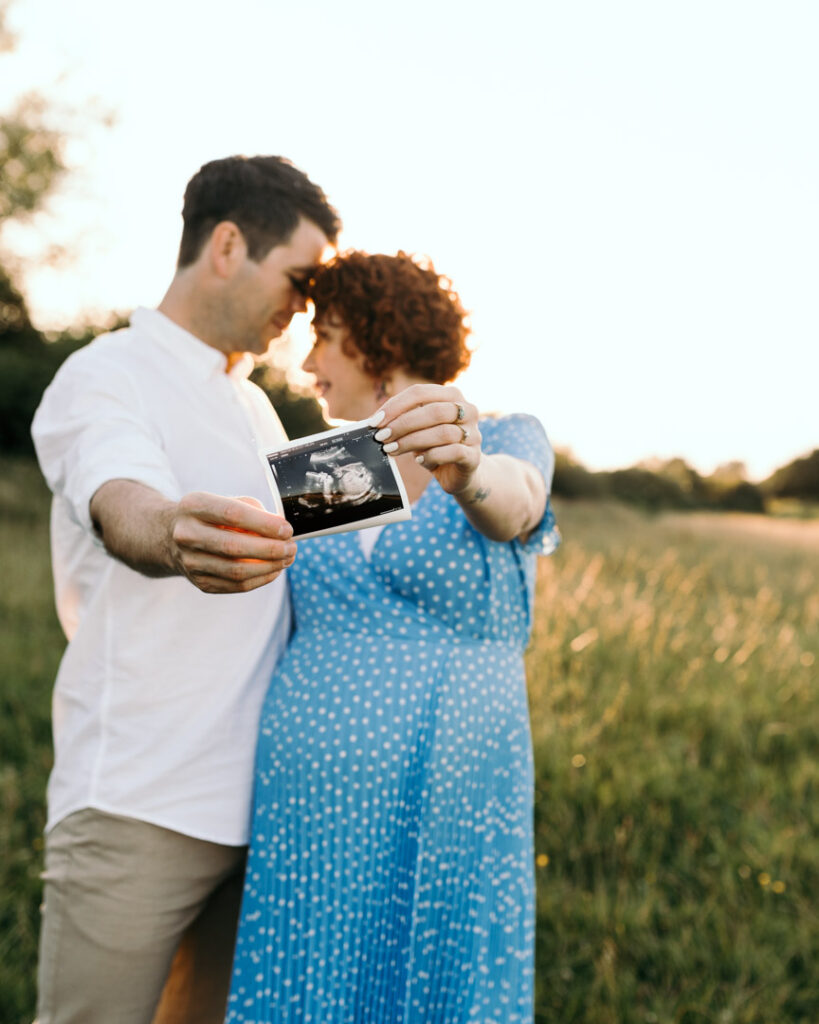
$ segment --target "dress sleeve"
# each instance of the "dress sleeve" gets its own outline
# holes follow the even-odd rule
[[[117,360],[92,349],[93,344],[74,354],[64,363],[45,393],[32,423],[32,435],[42,471],[53,493],[64,499],[74,521],[94,536],[89,509],[90,500],[102,484],[113,479],[127,479],[145,484],[173,500],[180,496],[179,485],[160,440],[143,414],[140,397],[128,373]]]
[[[548,555],[554,552],[561,541],[550,499],[552,478],[554,470],[554,453],[543,426],[537,418],[523,413],[509,416],[481,420],[479,424],[483,440],[482,449],[488,454],[506,454],[530,463],[541,473],[546,487],[547,502],[543,517],[524,543],[516,540],[512,542],[527,554]]]

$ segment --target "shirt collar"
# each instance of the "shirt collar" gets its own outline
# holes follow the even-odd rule
[[[137,307],[130,317],[131,326],[146,333],[172,357],[182,364],[189,373],[202,379],[207,379],[218,374],[224,374],[227,363],[225,354],[204,342],[156,309]],[[248,376],[254,367],[254,361],[251,354],[247,354],[231,368],[230,376],[240,378]]]

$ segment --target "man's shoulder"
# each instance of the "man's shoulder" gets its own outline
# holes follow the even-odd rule
[[[136,341],[141,339],[141,333],[130,324],[114,330],[105,332],[98,335],[75,354],[89,353],[85,358],[103,358],[109,354],[127,352],[132,350]]]
[[[56,379],[82,374],[93,373],[98,370],[107,373],[117,373],[130,374],[136,364],[144,365],[150,348],[150,337],[133,326],[129,325],[98,335],[81,348],[72,353],[63,363],[58,371]]]
[[[132,327],[128,326],[99,335],[87,344],[74,352],[61,364],[44,393],[40,405],[41,409],[62,408],[66,402],[71,403],[80,395],[87,402],[90,395],[101,388],[103,392],[130,396],[133,401],[137,392],[155,386],[157,376],[161,375],[159,359],[150,359],[150,346],[143,344],[144,337]]]

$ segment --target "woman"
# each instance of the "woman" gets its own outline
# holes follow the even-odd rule
[[[553,457],[541,424],[529,416],[482,419],[450,381],[469,361],[464,310],[444,279],[401,253],[394,257],[351,252],[320,268],[309,292],[315,306],[313,349],[304,364],[331,419],[372,420],[375,440],[395,456],[414,508],[410,522],[304,541],[290,575],[297,630],[272,682],[262,716],[251,844],[228,1016],[231,1022],[445,1022],[532,1021],[534,915],[531,748],[522,654],[530,630],[536,554],[553,551],[557,537],[547,500]]]

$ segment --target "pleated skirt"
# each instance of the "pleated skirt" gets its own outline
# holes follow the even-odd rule
[[[299,632],[273,680],[262,716],[250,850],[227,1021],[248,1024],[366,1024],[456,1024],[469,1021],[531,1024],[532,1016],[534,917],[531,744],[522,657],[512,646],[480,642],[416,641],[361,635]]]

